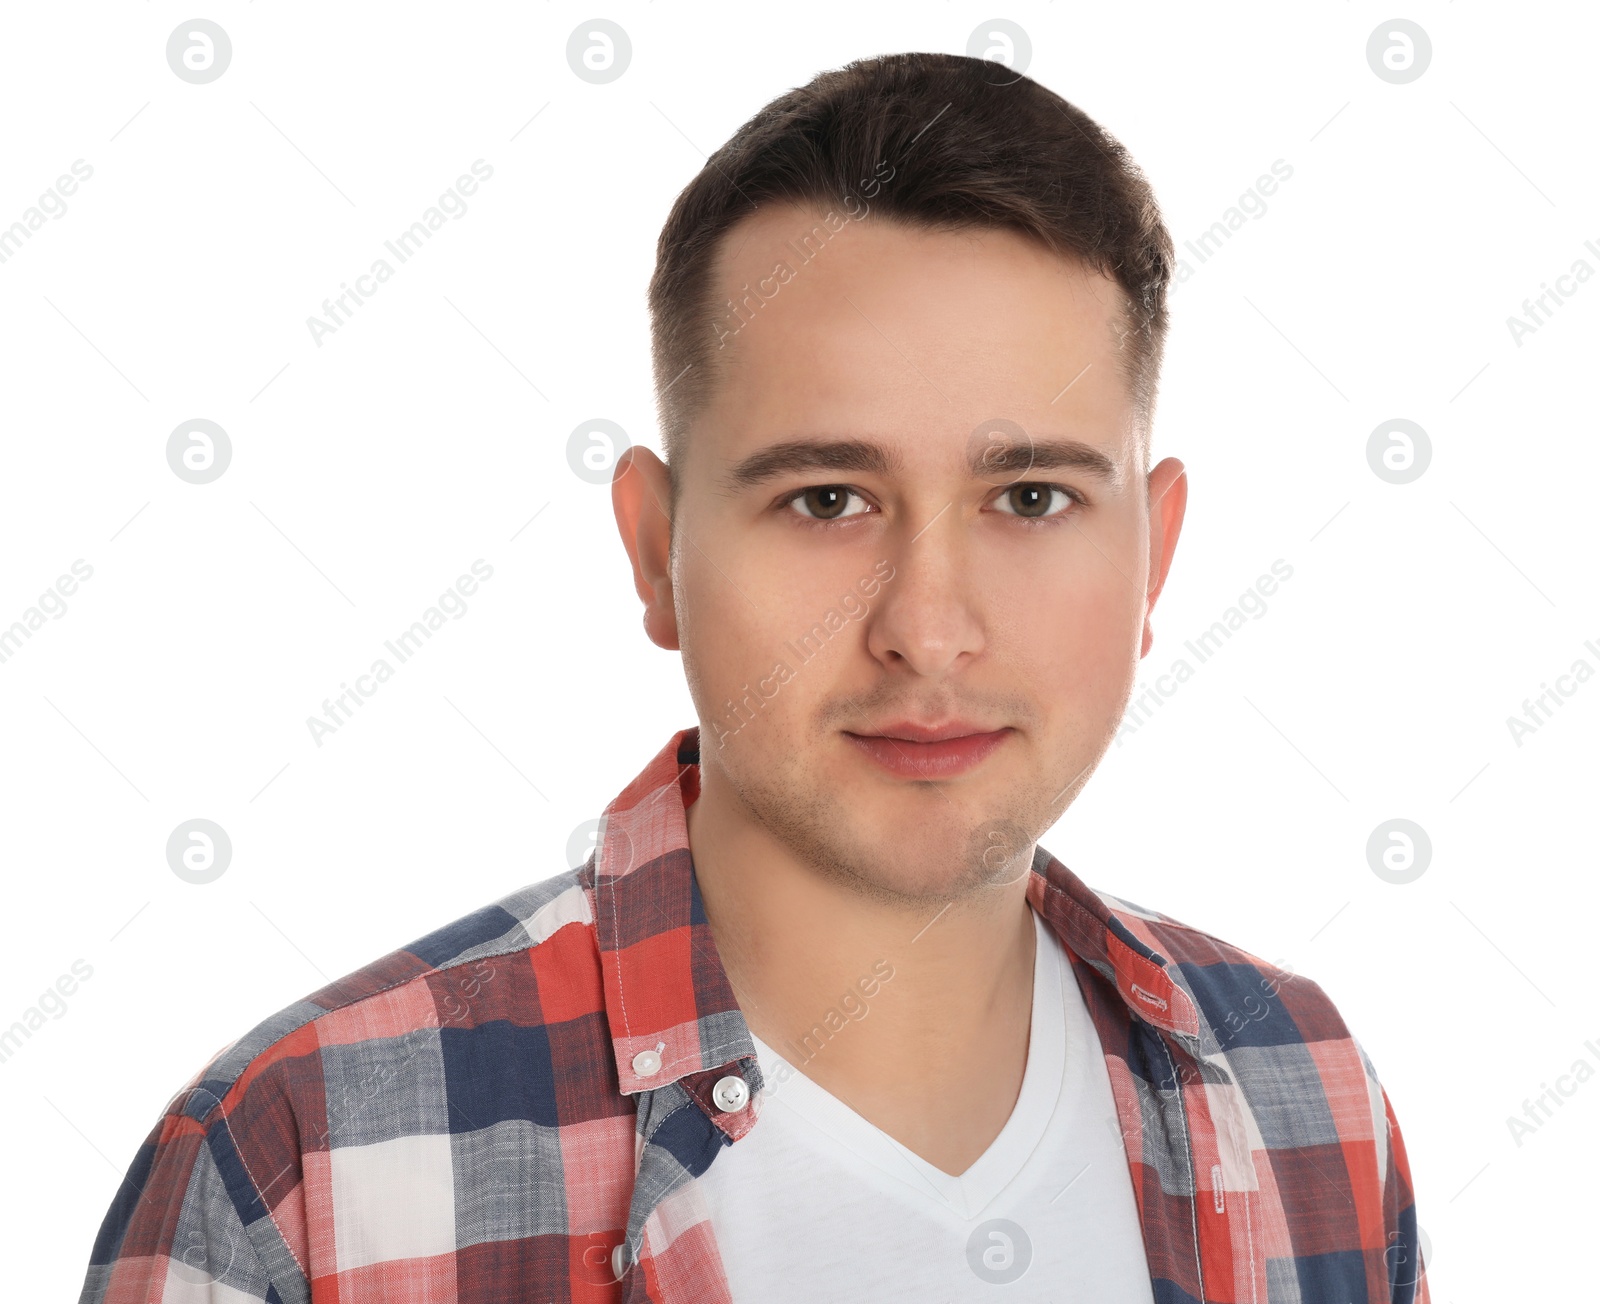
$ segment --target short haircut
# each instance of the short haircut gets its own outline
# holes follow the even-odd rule
[[[711,400],[728,321],[737,306],[712,303],[718,246],[730,228],[766,203],[789,203],[856,216],[865,208],[891,221],[940,231],[1008,228],[1114,279],[1124,292],[1118,315],[1123,373],[1136,409],[1146,452],[1167,325],[1166,296],[1174,265],[1173,245],[1148,182],[1123,146],[1078,108],[1035,81],[992,61],[943,53],[898,53],[850,62],[774,99],[740,127],[677,197],[659,236],[655,269],[648,288],[655,391],[675,504],[689,427]]]

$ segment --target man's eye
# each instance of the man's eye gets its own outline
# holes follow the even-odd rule
[[[1043,519],[1064,514],[1078,499],[1069,489],[1060,485],[1033,483],[1022,483],[1010,487],[995,501],[1002,513],[1030,519]]]
[[[866,506],[865,501],[857,492],[841,485],[810,486],[787,498],[786,505],[797,508],[800,515],[821,520],[831,520],[862,513]],[[859,506],[850,509],[849,504],[853,498]]]

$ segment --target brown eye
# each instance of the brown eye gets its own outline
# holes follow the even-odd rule
[[[1034,522],[1041,522],[1065,517],[1081,509],[1085,504],[1084,499],[1074,490],[1058,483],[1026,482],[1013,485],[994,500],[994,508],[1003,514],[1012,515]]]
[[[1054,491],[1051,486],[1036,484],[1023,484],[1012,487],[1007,493],[1007,498],[1014,513],[1020,516],[1037,518],[1049,515]]]
[[[830,520],[859,513],[848,509],[851,498],[859,499],[859,495],[847,487],[840,485],[809,486],[789,500],[790,504],[798,508],[801,514],[818,520]]]

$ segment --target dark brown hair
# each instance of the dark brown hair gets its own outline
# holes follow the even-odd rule
[[[662,229],[649,291],[655,388],[675,501],[687,428],[710,399],[731,304],[721,308],[711,302],[718,243],[732,226],[766,202],[794,202],[824,211],[869,209],[890,220],[944,231],[1002,226],[1115,279],[1125,293],[1119,321],[1124,373],[1147,433],[1153,408],[1167,324],[1166,295],[1174,264],[1173,245],[1148,182],[1122,145],[1076,107],[1038,83],[991,61],[944,53],[900,53],[853,61],[773,100],[741,126],[679,194]]]

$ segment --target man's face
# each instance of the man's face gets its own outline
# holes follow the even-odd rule
[[[1147,480],[1138,424],[1119,357],[1117,284],[1001,229],[942,234],[872,218],[848,223],[805,263],[795,247],[819,222],[806,209],[761,208],[723,240],[716,303],[751,292],[743,317],[726,317],[714,397],[690,434],[672,526],[671,607],[651,629],[660,642],[671,623],[701,724],[701,762],[706,780],[736,794],[745,816],[810,866],[882,898],[937,900],[1025,875],[1030,846],[1065,809],[1112,739],[1132,685],[1148,609],[1170,559],[1159,509],[1152,566],[1151,493],[1182,487],[1176,462]],[[953,745],[912,741],[918,728],[969,736]]]

